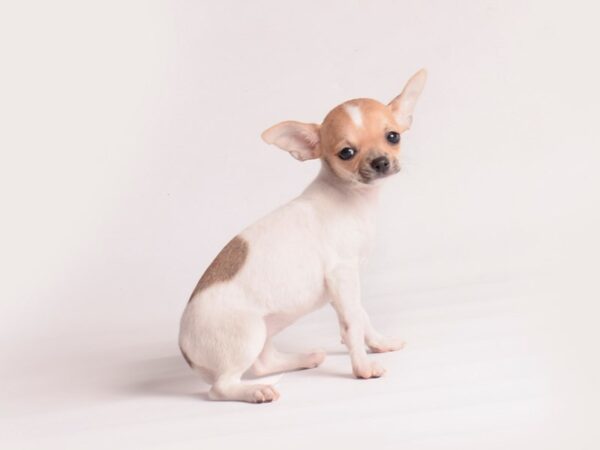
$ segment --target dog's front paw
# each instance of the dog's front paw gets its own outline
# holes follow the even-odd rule
[[[368,346],[371,351],[375,353],[379,353],[395,351],[402,349],[406,345],[404,341],[400,339],[383,338],[375,341],[369,341]]]
[[[380,362],[367,360],[363,363],[353,366],[353,372],[356,377],[361,379],[376,378],[381,377],[385,373],[385,369],[381,366]]]

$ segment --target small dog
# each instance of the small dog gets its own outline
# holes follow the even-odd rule
[[[422,69],[410,79],[401,93],[387,105],[371,99],[354,99],[341,104],[328,113],[321,125],[289,121],[282,122],[266,130],[261,136],[267,143],[276,145],[301,161],[320,158],[322,167],[319,174],[300,196],[248,227],[226,245],[203,274],[191,296],[182,317],[179,340],[180,349],[188,364],[212,383],[208,398],[215,400],[232,400],[258,403],[275,401],[280,395],[272,385],[241,383],[241,376],[250,369],[257,376],[319,366],[326,356],[324,351],[301,354],[288,354],[277,351],[272,344],[272,337],[302,316],[330,302],[337,314],[343,343],[348,347],[354,375],[359,378],[376,378],[384,374],[384,367],[368,358],[365,346],[374,352],[394,351],[403,348],[403,341],[386,337],[374,330],[360,300],[359,270],[375,233],[374,220],[379,188],[383,179],[399,172],[400,137],[411,125],[413,109],[426,81],[426,72]]]

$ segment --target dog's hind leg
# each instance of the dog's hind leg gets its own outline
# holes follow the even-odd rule
[[[318,367],[324,360],[326,355],[324,351],[319,350],[309,353],[281,353],[275,349],[270,338],[268,338],[262,351],[252,366],[252,373],[256,376],[263,376],[275,373]]]
[[[219,314],[211,324],[206,324],[202,331],[202,359],[213,375],[214,381],[208,395],[210,399],[215,400],[244,401],[254,403],[270,402],[279,398],[279,394],[274,387],[264,384],[246,384],[241,382],[242,375],[252,366],[263,349],[266,338],[266,329],[264,320],[261,316],[245,311],[246,312]]]

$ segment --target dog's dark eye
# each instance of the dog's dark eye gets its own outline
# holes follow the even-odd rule
[[[389,142],[393,144],[397,144],[400,140],[400,134],[396,132],[389,132],[388,134],[387,132],[386,138],[388,141]]]
[[[339,158],[343,160],[348,160],[352,159],[355,155],[356,154],[356,150],[352,148],[348,147],[346,147],[341,150],[338,154]]]

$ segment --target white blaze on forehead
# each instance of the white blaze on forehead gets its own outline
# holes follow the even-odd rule
[[[357,127],[362,127],[363,124],[362,115],[360,108],[358,105],[350,104],[344,105],[344,107],[346,112]]]

